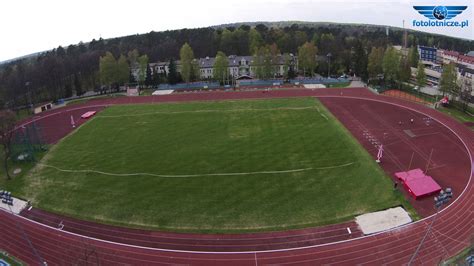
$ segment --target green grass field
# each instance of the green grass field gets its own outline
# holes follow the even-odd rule
[[[31,200],[36,207],[75,217],[113,224],[178,231],[207,232],[240,232],[278,230],[328,224],[351,219],[356,215],[407,203],[400,194],[393,190],[391,181],[368,154],[333,116],[314,98],[264,100],[116,106],[109,107],[51,149],[34,170],[17,182],[24,182],[17,192]]]
[[[453,117],[457,120],[462,123],[470,122],[474,122],[474,116],[472,116],[466,113],[461,111],[454,108],[450,108],[444,107],[441,106],[438,110]],[[472,130],[474,130],[474,127],[471,127]]]

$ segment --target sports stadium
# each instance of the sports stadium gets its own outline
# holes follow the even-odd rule
[[[467,127],[427,105],[375,93],[366,87],[309,89],[299,87],[177,93],[155,96],[101,98],[44,112],[18,123],[17,131],[34,126],[41,129],[42,139],[50,148],[23,180],[15,195],[29,203],[17,214],[0,211],[4,226],[0,227],[4,250],[29,265],[43,261],[51,265],[79,264],[130,265],[166,264],[233,265],[286,264],[335,265],[436,264],[453,256],[468,246],[474,233],[472,227],[474,144],[473,132]],[[369,232],[360,225],[356,217],[397,207],[402,208],[412,221]],[[399,176],[417,169],[438,187],[419,186]],[[450,199],[436,206],[432,197],[449,188]]]

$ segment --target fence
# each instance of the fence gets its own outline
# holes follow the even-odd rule
[[[205,89],[213,89],[221,87],[219,83],[217,82],[194,82],[192,83],[182,83],[170,85],[171,84],[161,84],[158,86],[158,90],[184,90]]]

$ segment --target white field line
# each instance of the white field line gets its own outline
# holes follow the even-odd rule
[[[321,112],[318,106],[317,105],[315,106],[319,114],[328,121],[329,120],[327,116],[322,113]]]
[[[278,174],[300,172],[314,170],[320,170],[340,168],[349,166],[355,163],[353,162],[332,166],[318,167],[302,168],[298,169],[270,171],[243,172],[233,173],[218,173],[198,174],[176,175],[159,174],[147,173],[113,173],[100,171],[89,169],[78,170],[66,169],[62,169],[58,167],[40,163],[37,164],[46,167],[51,168],[61,172],[76,173],[93,173],[111,176],[149,176],[158,177],[181,178],[191,177],[214,176],[237,176],[259,174]]]
[[[100,115],[96,117],[100,118],[111,118],[130,117],[143,116],[147,115],[164,114],[175,114],[198,113],[213,113],[230,112],[234,112],[257,111],[264,111],[287,110],[299,110],[314,109],[314,106],[311,106],[307,107],[290,107],[268,108],[248,108],[238,109],[216,110],[203,110],[181,111],[173,111],[163,112],[159,111],[153,112],[149,112],[137,114],[114,115]]]

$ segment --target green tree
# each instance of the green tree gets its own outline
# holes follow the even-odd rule
[[[417,85],[419,88],[426,86],[427,79],[426,77],[424,64],[420,62],[419,61],[417,69],[417,73],[416,77]]]
[[[291,38],[289,34],[284,32],[277,40],[276,42],[279,48],[283,50],[281,51],[288,52],[294,52],[291,47]]]
[[[378,75],[383,73],[382,63],[383,61],[383,57],[384,51],[382,47],[377,48],[373,47],[369,55],[368,60],[367,70],[369,78],[371,79],[375,79]]]
[[[228,74],[228,60],[226,55],[221,51],[219,51],[216,56],[213,67],[213,78],[218,81],[222,84],[224,84],[227,78]]]
[[[298,47],[304,44],[308,41],[308,37],[306,33],[307,32],[301,31],[297,31],[294,33],[294,37],[295,47]]]
[[[64,94],[65,98],[69,98],[73,96],[73,91],[71,82],[67,81],[65,85],[64,91],[65,95]]]
[[[451,64],[447,64],[443,66],[443,71],[441,75],[439,86],[440,91],[443,93],[443,97],[446,94],[454,94],[457,90],[458,85],[457,84],[457,78],[456,73],[455,66],[452,62]]]
[[[226,51],[231,51],[234,49],[232,49],[234,45],[233,35],[231,31],[227,29],[224,29],[221,34],[220,39],[220,46],[221,50]]]
[[[284,63],[283,68],[283,78],[285,79],[289,79],[289,72],[291,64],[291,58],[289,54],[287,53],[283,54],[283,56],[282,54]]]
[[[368,76],[367,70],[368,62],[368,57],[365,49],[360,41],[357,41],[355,45],[353,54],[352,55],[352,59],[351,61],[353,62],[354,66],[353,70],[355,74],[362,78],[363,80],[367,80]]]
[[[135,66],[139,63],[138,62],[139,53],[137,49],[135,49],[133,50],[128,52],[127,57],[127,58],[129,62],[130,66],[134,67]]]
[[[181,75],[185,82],[190,82],[193,70],[193,68],[192,63],[194,59],[194,55],[193,51],[191,47],[188,43],[186,43],[181,47],[180,51],[181,69]]]
[[[201,76],[200,75],[200,71],[199,60],[195,59],[193,59],[193,61],[191,63],[191,80],[200,80]]]
[[[174,60],[172,59],[171,59],[169,64],[168,69],[169,72],[167,77],[168,79],[168,83],[170,84],[174,84],[178,83],[178,75],[176,67],[176,64]]]
[[[9,110],[2,110],[0,113],[0,142],[3,147],[4,167],[6,174],[7,179],[9,180],[12,178],[9,174],[8,165],[8,161],[11,155],[11,143],[15,126],[16,118],[15,114]]]
[[[146,72],[145,83],[144,81],[146,87],[152,86],[153,84],[153,76],[152,71],[149,63],[147,66]]]
[[[384,74],[384,78],[386,82],[392,84],[397,80],[398,76],[398,71],[400,58],[398,52],[391,46],[389,46],[386,50],[383,57],[382,66]]]
[[[122,85],[128,82],[129,80],[129,72],[130,70],[129,65],[127,61],[127,58],[123,55],[122,55],[118,58],[116,71],[117,71],[116,75],[117,79],[116,82],[121,85]]]
[[[409,80],[411,76],[411,68],[410,66],[407,58],[403,58],[399,60],[399,63],[398,78],[401,83],[409,81]]]
[[[418,65],[419,59],[419,55],[417,47],[411,47],[409,50],[408,55],[409,63],[411,67],[417,67]]]
[[[137,62],[138,60],[138,69],[139,67],[138,74],[138,81],[139,85],[144,83],[147,75],[146,75],[148,64],[148,57],[147,55],[143,55],[139,57],[138,56]]]
[[[100,79],[102,84],[107,86],[111,86],[116,80],[117,67],[117,63],[115,58],[112,53],[108,52],[106,52],[106,54],[102,57],[100,57],[99,63],[99,67]]]
[[[314,33],[311,41],[312,41],[315,46],[317,47],[319,46],[320,38],[319,34],[318,33]]]
[[[307,42],[298,48],[298,52],[299,68],[303,70],[303,74],[309,73],[312,76],[317,65],[316,59],[317,51],[318,51],[315,45],[311,42]]]
[[[78,74],[76,72],[74,75],[74,88],[76,92],[77,97],[78,96],[81,96],[84,92],[82,90],[82,84]]]
[[[152,79],[152,85],[154,86],[158,86],[160,83],[160,74],[156,71],[154,71]]]
[[[249,32],[249,45],[250,53],[252,54],[256,54],[259,47],[263,45],[264,42],[263,39],[258,31],[254,28],[252,28]]]

